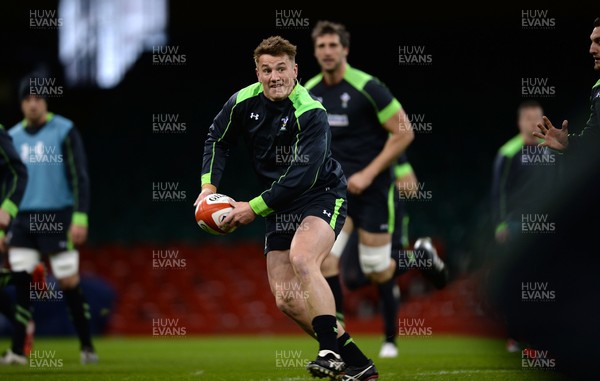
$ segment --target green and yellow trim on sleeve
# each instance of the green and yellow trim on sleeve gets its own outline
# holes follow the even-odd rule
[[[72,225],[84,226],[87,227],[88,225],[88,216],[86,213],[80,212],[74,212],[72,216],[72,220],[71,221]]]
[[[4,200],[0,206],[0,210],[1,209],[5,211],[13,218],[17,215],[18,211],[18,206],[13,202],[9,199],[8,198]]]
[[[201,176],[201,186],[203,186],[207,184],[211,184],[211,173],[206,173]]]
[[[414,172],[412,167],[410,163],[408,162],[394,166],[394,174],[396,179],[403,177],[409,174]]]
[[[251,208],[254,212],[256,214],[265,217],[272,213],[273,209],[269,208],[268,206],[262,197],[263,196],[258,196],[254,198],[249,202]]]
[[[504,231],[508,229],[508,224],[505,220],[497,225],[495,230],[496,234],[497,234]]]
[[[390,103],[382,110],[377,113],[378,119],[381,124],[383,124],[386,122],[395,115],[401,110],[401,106],[400,102],[396,99],[394,98],[391,103]]]

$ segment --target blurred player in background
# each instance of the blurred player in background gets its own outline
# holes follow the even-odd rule
[[[412,253],[409,249],[409,217],[406,207],[406,200],[417,198],[418,180],[406,154],[402,154],[394,168],[396,188],[401,196],[396,204],[394,231],[392,238],[392,256],[397,261],[399,265],[392,279],[377,286],[381,301],[382,314],[384,333],[384,342],[380,350],[379,357],[384,358],[394,358],[398,356],[396,341],[398,330],[398,310],[401,292],[396,278],[411,269],[417,269],[438,289],[443,288],[448,282],[448,271],[445,264],[437,254],[437,250],[429,237],[418,238],[415,242]],[[340,270],[344,285],[351,291],[372,284],[361,270],[358,251],[358,235],[355,230],[351,235],[341,257]],[[411,263],[409,255],[416,251],[423,255],[426,265],[422,263]],[[343,306],[336,303],[344,301],[335,300],[339,315],[343,312]]]
[[[540,143],[533,135],[538,123],[542,121],[543,109],[537,101],[529,100],[521,103],[517,111],[517,121],[519,134],[504,144],[497,153],[493,169],[492,192],[492,217],[494,222],[496,242],[501,245],[506,243],[513,237],[519,234],[521,230],[521,216],[536,197],[535,190],[547,183],[544,179],[544,170],[542,165],[541,158],[537,159],[537,153],[550,155],[550,151],[534,149]],[[531,152],[531,157],[527,155]]]
[[[10,129],[14,144],[28,170],[29,179],[19,211],[11,227],[9,235],[9,261],[13,271],[25,271],[31,274],[43,255],[49,257],[50,267],[64,294],[81,346],[81,360],[82,364],[95,363],[99,360],[91,340],[90,321],[90,311],[80,284],[79,269],[79,253],[76,247],[86,242],[88,230],[88,212],[90,197],[90,190],[85,151],[82,140],[72,121],[61,116],[48,112],[46,98],[31,94],[30,77],[25,77],[20,86],[21,108],[25,119]]]
[[[537,125],[539,130],[532,133],[538,138],[543,139],[542,145],[556,150],[563,151],[570,147],[582,144],[586,144],[597,147],[600,140],[600,78],[592,87],[590,99],[591,107],[589,119],[582,131],[578,134],[568,134],[568,120],[563,121],[561,129],[555,128],[548,118],[544,116],[542,122]],[[589,51],[594,60],[594,70],[600,71],[600,16],[594,20],[592,33],[590,36],[591,43]]]
[[[492,218],[495,228],[495,239],[501,255],[505,255],[507,250],[511,250],[511,244],[520,239],[522,231],[522,216],[537,212],[534,208],[539,190],[552,190],[552,179],[557,175],[557,155],[552,153],[546,148],[538,147],[539,141],[532,135],[538,124],[542,122],[543,110],[540,104],[534,100],[527,100],[520,104],[517,111],[517,121],[519,134],[503,145],[499,150],[494,164],[491,195],[492,207]],[[518,339],[519,334],[509,325],[507,329],[508,338],[506,342],[506,349],[510,352],[516,352],[520,350]]]
[[[348,218],[329,255],[325,260],[321,269],[335,296],[338,320],[343,321],[343,297],[339,277],[339,260],[353,230],[357,229],[359,261],[362,272],[372,281],[379,284],[384,284],[392,279],[397,266],[391,255],[395,204],[397,200],[391,172],[392,166],[413,140],[414,136],[410,123],[400,104],[383,83],[368,74],[354,68],[347,63],[350,41],[350,34],[343,25],[327,21],[318,21],[312,32],[314,54],[321,68],[321,73],[307,82],[306,86],[323,104],[327,111],[332,137],[332,153],[334,158],[339,161],[348,179]]]
[[[278,308],[296,322],[302,329],[319,342],[319,350],[316,360],[309,363],[306,367],[313,376],[332,379],[375,380],[378,374],[373,362],[364,355],[336,319],[334,298],[320,270],[321,263],[329,253],[346,217],[346,181],[340,165],[331,155],[330,147],[331,137],[325,110],[297,81],[296,46],[276,35],[262,41],[254,52],[258,82],[235,93],[227,102],[212,124],[205,145],[202,175],[202,190],[195,204],[216,191],[223,173],[228,152],[241,135],[251,149],[251,158],[256,174],[267,190],[248,202],[234,202],[232,210],[221,225],[225,228],[251,223],[257,215],[265,217],[266,226],[265,249],[268,277]],[[286,297],[277,289],[286,284],[300,285],[302,298]],[[299,225],[291,228],[280,228],[277,223],[287,216],[296,216]]]
[[[0,311],[11,320],[13,328],[12,343],[10,348],[5,351],[0,358],[0,365],[6,365],[13,364],[26,365],[27,361],[25,344],[27,328],[31,320],[29,289],[29,276],[25,271],[13,272],[7,269],[0,269]],[[2,192],[0,196],[0,255],[4,255],[7,250],[6,239],[6,233],[11,221],[16,215],[27,184],[27,170],[14,148],[11,137],[5,131],[4,126],[0,125],[0,188]],[[9,284],[14,284],[17,290],[16,305],[3,288]],[[0,263],[4,262],[3,257]]]

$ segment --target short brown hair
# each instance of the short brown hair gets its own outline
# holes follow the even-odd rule
[[[528,109],[534,108],[538,108],[543,111],[542,105],[537,101],[532,99],[529,99],[522,101],[519,105],[517,109],[517,115],[520,117],[523,110]]]
[[[254,60],[257,65],[260,56],[266,54],[274,56],[279,56],[283,54],[287,55],[293,63],[295,62],[295,58],[297,50],[297,47],[285,39],[280,36],[272,36],[266,39],[265,39],[255,48],[254,53]]]
[[[350,33],[348,32],[343,24],[336,23],[322,20],[317,22],[317,23],[313,29],[311,36],[314,44],[317,38],[324,35],[329,34],[337,34],[343,47],[348,48],[350,44]]]

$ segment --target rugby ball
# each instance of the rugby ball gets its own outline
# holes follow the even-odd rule
[[[232,232],[237,228],[235,227],[228,230],[224,230],[219,226],[223,220],[227,217],[228,213],[233,209],[230,203],[231,197],[217,193],[206,196],[196,207],[195,212],[195,218],[200,228],[209,233],[215,235],[224,235]]]

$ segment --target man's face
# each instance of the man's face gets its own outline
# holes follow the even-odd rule
[[[339,35],[335,34],[324,34],[324,35],[317,37],[315,41],[315,51],[314,53],[317,60],[322,69],[327,72],[332,72],[338,69],[346,59],[349,49],[342,46]]]
[[[518,124],[519,129],[522,135],[526,138],[526,142],[528,141],[532,141],[535,139],[532,135],[533,131],[537,131],[537,124],[542,123],[543,119],[542,120],[543,113],[542,109],[538,107],[528,107],[521,110],[519,115]]]
[[[592,32],[591,36],[590,37],[591,41],[590,52],[592,55],[594,59],[594,69],[600,71],[600,27],[595,27]]]
[[[43,118],[45,118],[47,111],[47,104],[45,99],[40,97],[30,95],[22,100],[21,104],[21,108],[25,118],[28,122],[36,124],[43,122]]]
[[[259,56],[256,71],[259,83],[262,83],[264,95],[269,99],[273,101],[279,101],[287,98],[294,88],[298,72],[297,65],[286,55],[275,56],[264,54]]]

